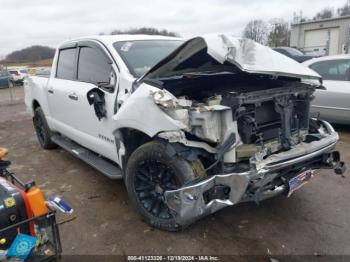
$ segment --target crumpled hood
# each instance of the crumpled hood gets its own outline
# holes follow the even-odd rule
[[[193,38],[187,41],[167,57],[160,62],[142,77],[145,78],[157,78],[168,77],[174,75],[178,75],[185,67],[192,72],[201,72],[200,68],[196,66],[196,61],[207,59],[213,59],[221,64],[236,66],[239,70],[250,73],[263,74],[275,76],[284,76],[308,79],[321,79],[321,76],[314,71],[303,65],[275,51],[268,47],[257,43],[252,40],[243,38],[239,38],[224,34],[212,34]],[[203,50],[206,50],[206,58],[201,54]]]

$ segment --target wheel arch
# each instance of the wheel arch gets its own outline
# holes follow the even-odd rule
[[[40,103],[35,99],[33,99],[32,104],[32,108],[34,112],[36,108],[41,107]]]
[[[120,128],[113,132],[119,158],[119,162],[125,176],[125,172],[128,161],[133,152],[141,146],[149,142],[157,140],[158,141],[170,145],[166,148],[174,155],[178,155],[182,157],[191,163],[197,176],[204,176],[206,175],[203,164],[203,160],[210,158],[209,154],[204,149],[191,147],[178,143],[170,143],[166,140],[162,138],[158,137],[158,134],[152,137],[141,131],[137,129],[131,128]],[[125,154],[121,154],[122,151]]]
[[[113,133],[114,136],[120,163],[122,167],[122,168],[124,172],[129,158],[134,151],[139,147],[144,144],[154,139],[154,138],[143,132],[138,129],[132,128],[123,127],[116,130]]]

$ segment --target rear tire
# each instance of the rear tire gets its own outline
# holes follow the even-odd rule
[[[52,149],[57,148],[57,146],[51,139],[52,133],[48,125],[44,114],[41,108],[39,107],[34,110],[33,124],[40,144],[42,148],[47,149]]]
[[[130,157],[127,164],[125,181],[129,197],[133,205],[145,220],[148,223],[154,227],[168,231],[177,231],[181,229],[181,226],[175,222],[173,211],[170,211],[164,200],[163,193],[167,190],[173,190],[179,188],[189,181],[194,179],[195,175],[190,163],[177,155],[173,155],[166,149],[166,145],[158,141],[151,141],[141,146],[134,151]]]

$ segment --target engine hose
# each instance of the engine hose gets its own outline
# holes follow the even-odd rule
[[[217,165],[223,158],[224,154],[228,152],[232,147],[233,146],[234,146],[236,141],[236,137],[234,133],[231,133],[230,135],[218,149],[217,156],[217,160],[207,168],[204,170],[207,171],[211,169]]]

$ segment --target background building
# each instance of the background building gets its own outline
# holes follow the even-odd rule
[[[341,54],[350,52],[350,16],[343,16],[341,17],[337,17],[326,19],[293,23],[291,29],[290,47],[295,47],[304,51],[308,54],[331,55]]]

